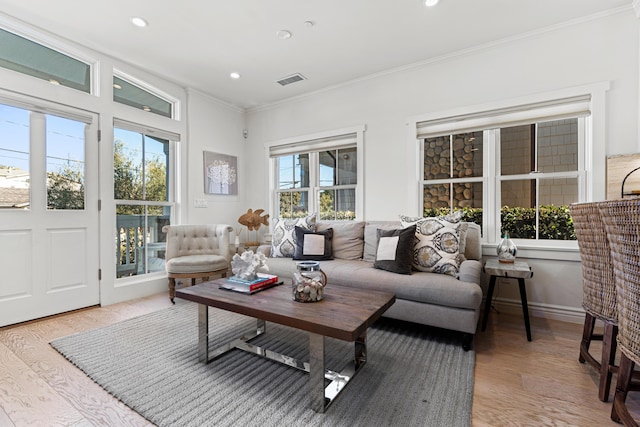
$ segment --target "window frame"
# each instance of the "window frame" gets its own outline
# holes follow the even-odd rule
[[[590,116],[584,118],[585,125],[579,128],[590,131],[580,133],[579,137],[583,142],[579,148],[578,170],[579,182],[578,197],[580,201],[602,200],[605,195],[605,170],[596,166],[603,164],[605,157],[604,144],[594,144],[593,141],[604,141],[606,94],[610,85],[608,81],[600,83],[488,104],[479,105],[413,117],[409,119],[410,134],[409,139],[415,148],[416,157],[414,181],[410,184],[410,199],[414,199],[416,208],[414,215],[422,216],[424,175],[422,171],[424,130],[429,122],[433,123],[435,131],[430,136],[449,133],[456,134],[474,130],[478,131],[483,130],[483,143],[486,144],[483,162],[483,233],[482,242],[485,255],[495,255],[495,248],[500,241],[500,196],[499,191],[502,180],[498,174],[499,168],[499,131],[487,132],[491,129],[512,126],[512,122],[492,126],[487,123],[484,129],[470,127],[468,123],[482,123],[482,119],[494,120],[490,113],[499,109],[519,109],[519,124],[543,122],[571,117],[570,114],[552,114],[548,116],[532,116],[527,120],[527,109],[532,106],[543,105],[551,101],[574,97],[589,97],[589,106]],[[519,252],[523,257],[549,259],[549,250],[554,252],[553,259],[575,260],[578,249],[577,241],[537,240],[522,239],[517,241]],[[452,182],[458,178],[440,181]],[[467,183],[471,178],[462,178]],[[449,126],[448,132],[438,129],[445,129]],[[527,179],[531,179],[531,175],[525,175]],[[508,179],[515,179],[512,174]]]
[[[177,145],[180,141],[180,136],[174,133],[135,124],[124,120],[114,119],[113,124],[113,129],[114,137],[111,145],[115,144],[115,135],[116,129],[120,129],[140,134],[144,137],[155,137],[167,140],[169,145],[167,172],[168,185],[167,186],[167,200],[163,201],[147,200],[143,193],[143,199],[138,200],[124,199],[116,199],[114,193],[113,203],[115,216],[114,221],[117,231],[117,206],[121,205],[136,206],[143,206],[145,211],[150,207],[170,207],[169,224],[174,223],[176,218],[178,205],[176,197],[177,191],[176,175],[177,161]],[[119,277],[114,274],[114,279],[115,283],[126,283],[133,280],[138,280],[143,277],[159,276],[165,274],[164,272],[148,272]],[[146,261],[148,258],[149,250],[148,245],[144,245],[142,255]],[[148,218],[149,214],[144,213],[144,229],[148,230]],[[142,178],[145,182],[144,170]],[[143,153],[142,157],[143,161],[145,157]],[[117,268],[113,271],[117,273]]]
[[[310,196],[309,207],[309,214],[315,214],[318,219],[320,215],[319,208],[320,191],[325,190],[334,190],[355,188],[355,220],[362,220],[364,213],[363,189],[364,185],[364,134],[366,127],[362,125],[356,127],[346,128],[312,134],[275,141],[265,144],[267,180],[269,184],[269,209],[274,219],[279,218],[279,200],[278,195],[283,192],[298,191],[308,191]],[[355,143],[357,162],[357,184],[326,186],[320,186],[320,177],[319,152],[343,148],[345,137],[355,133]],[[300,188],[280,189],[279,184],[278,157],[288,154],[309,154],[309,161],[310,165],[309,172],[309,187]],[[277,153],[282,150],[286,151],[281,154]]]

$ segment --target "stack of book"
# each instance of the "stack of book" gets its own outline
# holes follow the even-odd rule
[[[252,294],[259,291],[281,284],[282,282],[278,280],[278,276],[264,273],[257,273],[258,278],[254,280],[248,281],[235,276],[220,280],[220,288],[248,294]]]

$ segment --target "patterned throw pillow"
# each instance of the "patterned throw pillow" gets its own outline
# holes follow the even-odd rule
[[[303,218],[295,219],[278,219],[274,227],[272,238],[271,252],[270,256],[276,258],[293,258],[295,251],[295,227],[297,226],[308,230],[315,231],[316,216],[314,215]]]
[[[441,218],[423,218],[416,222],[415,244],[413,250],[413,268],[419,271],[431,272],[451,275],[457,278],[459,271],[459,267],[462,260],[460,256],[460,234],[461,222],[454,223]]]
[[[462,261],[466,260],[465,254],[466,246],[466,236],[468,228],[468,223],[463,222],[464,212],[459,210],[443,216],[433,217],[435,218],[447,221],[454,224],[459,224],[458,231],[460,235],[459,240],[459,253]],[[411,217],[403,215],[399,215],[403,227],[406,227],[417,224],[418,222],[426,219],[431,219],[428,217]]]

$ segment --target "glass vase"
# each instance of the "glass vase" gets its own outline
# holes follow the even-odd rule
[[[497,247],[497,251],[498,261],[501,263],[514,263],[516,258],[517,252],[517,247],[513,241],[509,237],[509,233],[505,232],[503,239]]]

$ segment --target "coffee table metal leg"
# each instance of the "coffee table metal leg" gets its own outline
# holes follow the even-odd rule
[[[198,319],[198,353],[199,361],[206,364],[226,353],[236,348],[240,348],[252,339],[265,333],[266,329],[266,322],[261,319],[256,319],[256,328],[255,332],[245,334],[241,337],[227,343],[219,347],[214,350],[210,350],[209,346],[208,321],[208,306],[203,304],[199,304]]]
[[[208,363],[209,346],[208,337],[208,306],[203,304],[198,304],[198,353],[199,361],[204,363]]]
[[[325,387],[324,383],[325,377],[324,358],[325,360],[324,343],[325,337],[321,335],[313,333],[309,333],[309,375],[310,387],[311,407],[315,412],[324,413],[326,408],[325,401]]]
[[[355,351],[354,357],[355,369],[356,371],[360,369],[362,365],[366,364],[366,331],[362,336],[358,337],[354,343],[354,353]]]

